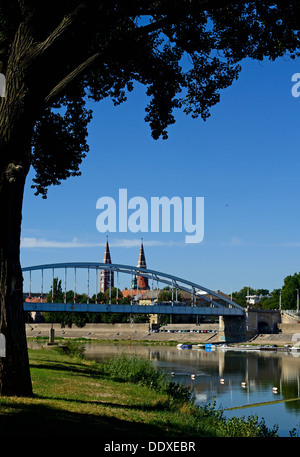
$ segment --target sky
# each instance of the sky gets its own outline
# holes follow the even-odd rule
[[[146,101],[145,88],[138,85],[125,102],[116,108],[110,99],[88,105],[93,109],[93,118],[89,126],[89,151],[81,166],[82,176],[63,181],[61,185],[49,188],[47,201],[36,195],[31,187],[34,171],[29,172],[24,197],[21,243],[21,267],[41,264],[65,262],[102,262],[107,235],[113,263],[137,266],[141,238],[143,238],[147,267],[186,279],[213,290],[220,290],[229,294],[245,286],[272,290],[282,287],[285,277],[300,271],[300,212],[299,177],[300,163],[299,146],[300,98],[292,97],[292,75],[300,71],[300,61],[282,58],[274,62],[246,61],[242,63],[242,73],[232,86],[222,91],[220,102],[211,109],[211,117],[205,122],[199,118],[193,119],[179,111],[175,112],[176,123],[168,128],[169,138],[156,140],[151,137],[150,126],[144,121]],[[177,233],[171,228],[171,233],[151,232],[150,223],[148,232],[114,232],[101,233],[97,230],[96,221],[101,211],[96,208],[97,199],[106,196],[113,198],[118,206],[119,189],[127,189],[128,199],[140,195],[150,204],[151,197],[193,197],[204,197],[204,237],[201,243],[185,243],[185,232]]]

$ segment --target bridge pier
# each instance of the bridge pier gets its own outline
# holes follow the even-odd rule
[[[246,341],[246,316],[220,316],[219,321],[219,341],[229,343]]]
[[[247,323],[247,328],[248,334],[253,336],[258,333],[278,333],[278,326],[281,322],[281,314],[279,310],[259,310],[248,308],[246,309]]]

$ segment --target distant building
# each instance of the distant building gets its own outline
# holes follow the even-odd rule
[[[31,293],[31,295],[26,297],[24,293],[24,301],[27,303],[46,303],[47,301],[47,297],[44,295],[39,294],[41,293]]]
[[[141,244],[138,262],[137,267],[141,269],[146,269],[147,267],[146,262],[143,245],[143,242],[141,242]],[[149,278],[138,275],[137,278],[137,285],[139,290],[149,290],[148,279]]]
[[[110,287],[114,287],[114,275],[113,271],[104,269],[102,269],[100,273],[100,292],[104,293]],[[103,261],[103,263],[107,264],[111,264],[111,259],[109,247],[108,240],[106,242],[106,246]]]
[[[262,294],[260,295],[247,295],[246,298],[246,303],[249,305],[255,305],[261,301],[263,297],[264,298],[269,298],[272,296],[268,294],[266,295],[262,295]]]
[[[24,293],[24,299],[25,303],[46,303],[48,298],[44,295],[39,294],[41,293],[32,293],[26,297]],[[29,311],[30,319],[31,321],[37,323],[44,322],[44,319],[41,312],[37,312],[31,311],[30,313]]]
[[[134,274],[132,277],[131,286],[132,291],[134,291],[138,290],[138,294],[141,291],[149,290],[150,288],[148,284],[148,279],[149,278]],[[141,242],[141,244],[138,261],[137,266],[137,267],[141,269],[145,269],[147,268],[144,250],[143,246],[143,242]]]

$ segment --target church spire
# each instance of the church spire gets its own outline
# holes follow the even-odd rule
[[[110,270],[106,270],[102,269],[100,273],[100,290],[103,294],[110,286],[114,288],[114,273]],[[103,261],[103,263],[107,264],[111,264],[111,259],[108,241],[108,239],[107,238],[106,244]]]
[[[141,245],[140,249],[138,262],[137,267],[143,268],[147,268],[143,245],[143,238],[141,241]]]
[[[110,265],[111,261],[110,251],[109,248],[108,239],[107,238],[105,250],[104,254],[103,263],[109,263]]]
[[[141,241],[141,245],[140,249],[138,262],[137,267],[142,269],[146,269],[147,268],[144,250],[143,245],[143,238]],[[138,276],[137,281],[138,279],[138,285],[139,289],[149,289],[148,280],[148,278],[146,277]]]

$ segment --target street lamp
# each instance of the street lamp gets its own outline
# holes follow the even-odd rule
[[[297,293],[297,314],[299,311],[299,289],[296,289]]]
[[[281,289],[279,293],[280,294],[279,297],[279,309],[281,312]]]

